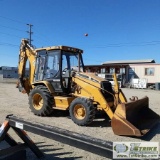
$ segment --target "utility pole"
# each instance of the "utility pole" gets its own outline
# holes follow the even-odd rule
[[[26,32],[29,33],[29,45],[33,45],[31,43],[31,41],[33,41],[31,37],[33,33],[32,30],[33,25],[31,24],[27,24],[29,27],[29,31]]]

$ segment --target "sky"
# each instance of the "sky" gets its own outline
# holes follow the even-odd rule
[[[84,51],[83,56],[84,64],[91,65],[101,64],[106,61],[125,60],[133,60],[154,59],[156,63],[160,63],[160,0],[22,0],[0,0],[0,66],[7,66],[16,67],[18,63],[19,48],[22,38],[29,38],[29,27],[27,24],[33,24],[32,31],[32,43],[36,48],[59,45],[63,45],[80,48]],[[84,36],[87,32],[88,36]]]

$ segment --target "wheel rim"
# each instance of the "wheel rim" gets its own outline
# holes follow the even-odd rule
[[[77,104],[74,108],[74,115],[77,119],[81,120],[85,118],[86,114],[86,111],[83,105],[79,104]]]
[[[34,93],[33,100],[33,106],[36,110],[40,110],[42,108],[43,104],[43,99],[41,95],[37,93],[35,95]]]

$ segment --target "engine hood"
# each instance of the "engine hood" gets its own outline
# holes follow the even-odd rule
[[[95,73],[88,73],[82,72],[78,72],[77,71],[76,76],[84,78],[95,82],[100,83],[103,81],[108,81],[105,79],[100,77]]]

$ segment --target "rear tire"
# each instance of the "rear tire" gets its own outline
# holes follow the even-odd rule
[[[34,89],[33,88],[29,94],[29,103],[31,111],[36,115],[41,116],[47,116],[51,114],[53,110],[54,99],[53,97],[48,90],[47,87],[43,86],[44,85],[38,85],[40,86],[36,86]]]
[[[76,123],[77,125],[84,126],[85,126],[91,123],[95,117],[96,112],[96,108],[93,104],[92,101],[86,98],[78,98],[74,99],[70,105],[69,110],[69,111],[71,118],[75,124]]]

